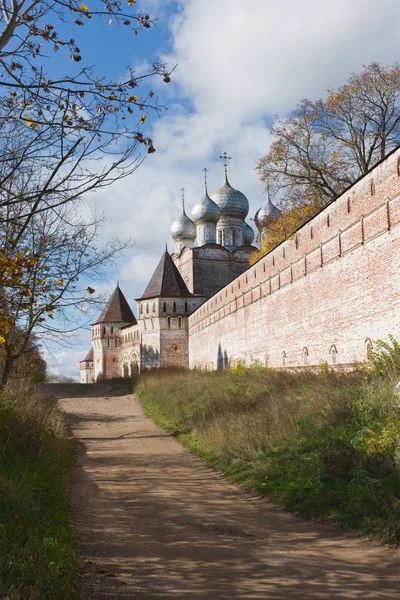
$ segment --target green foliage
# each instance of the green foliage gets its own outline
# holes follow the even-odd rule
[[[33,387],[23,387],[19,384],[13,389],[4,390],[0,396],[0,597],[10,600],[57,600],[78,598],[73,589],[73,582],[75,577],[74,536],[69,520],[69,484],[71,472],[72,454],[63,419],[52,400],[41,397]]]
[[[238,361],[228,372],[189,372],[151,373],[141,376],[136,390],[147,413],[185,444],[232,480],[241,483],[296,512],[328,520],[348,529],[356,530],[391,543],[400,542],[400,424],[399,399],[394,393],[394,379],[360,371],[346,375],[332,372],[323,364],[318,373],[307,371],[292,373],[262,368],[259,364],[250,370]]]
[[[382,340],[377,340],[376,343],[378,350],[372,352],[370,361],[371,365],[371,372],[375,375],[386,377],[400,377],[400,343],[390,334],[388,335],[389,343]]]

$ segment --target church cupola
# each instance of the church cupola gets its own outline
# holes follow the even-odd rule
[[[196,225],[197,237],[197,246],[202,246],[208,243],[216,243],[216,224],[218,223],[220,216],[220,209],[216,203],[209,197],[207,189],[207,173],[208,169],[204,167],[204,197],[192,208],[192,215]]]
[[[171,228],[171,234],[175,244],[175,252],[178,256],[185,246],[192,248],[196,237],[196,225],[186,214],[185,210],[184,193],[185,190],[182,187],[182,215],[173,222]]]
[[[227,170],[228,161],[230,159],[225,151],[224,155],[219,158],[223,158],[224,172],[224,185],[213,194],[212,198],[219,208],[221,215],[216,228],[217,232],[217,243],[226,247],[227,249],[232,250],[244,244],[244,222],[249,210],[249,204],[245,195],[231,186],[228,181]]]
[[[253,229],[246,221],[244,224],[244,242],[243,240],[244,245],[248,245],[251,246],[254,240],[255,236],[255,234]]]
[[[272,222],[278,219],[282,213],[271,201],[270,196],[269,190],[267,190],[267,198],[264,204],[257,212],[255,216],[255,223],[259,231],[261,239],[264,237],[267,232],[268,228]]]

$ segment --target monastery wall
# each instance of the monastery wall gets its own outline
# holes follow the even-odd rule
[[[400,339],[400,152],[398,149],[298,231],[294,239],[284,242],[207,301],[189,319],[189,364],[191,368],[220,368],[231,359],[244,359],[248,365],[256,360],[273,367],[290,367],[319,364],[326,360],[329,364],[350,365],[365,360],[372,342],[391,334]]]

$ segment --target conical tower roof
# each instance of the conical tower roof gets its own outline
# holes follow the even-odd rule
[[[137,300],[149,299],[159,297],[188,297],[192,296],[167,250],[166,250],[154,272],[152,277],[142,297]]]
[[[106,323],[136,323],[135,317],[126,299],[118,285],[117,286],[104,309],[95,324]]]
[[[79,362],[93,362],[93,348],[91,348],[83,360]]]

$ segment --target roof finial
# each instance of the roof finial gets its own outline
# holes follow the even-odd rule
[[[223,161],[224,168],[224,172],[225,182],[227,182],[227,171],[228,161],[231,160],[231,157],[227,155],[226,150],[221,157],[220,155],[220,159],[224,160]]]
[[[182,206],[183,212],[185,215],[185,191],[186,191],[183,187],[180,189],[181,193],[182,201]]]
[[[202,170],[204,173],[204,183],[205,195],[207,195],[207,172],[209,172],[209,171],[206,167]]]
[[[117,280],[117,288],[119,288],[119,280]]]
[[[165,252],[169,252],[168,251],[167,241],[165,244]]]

